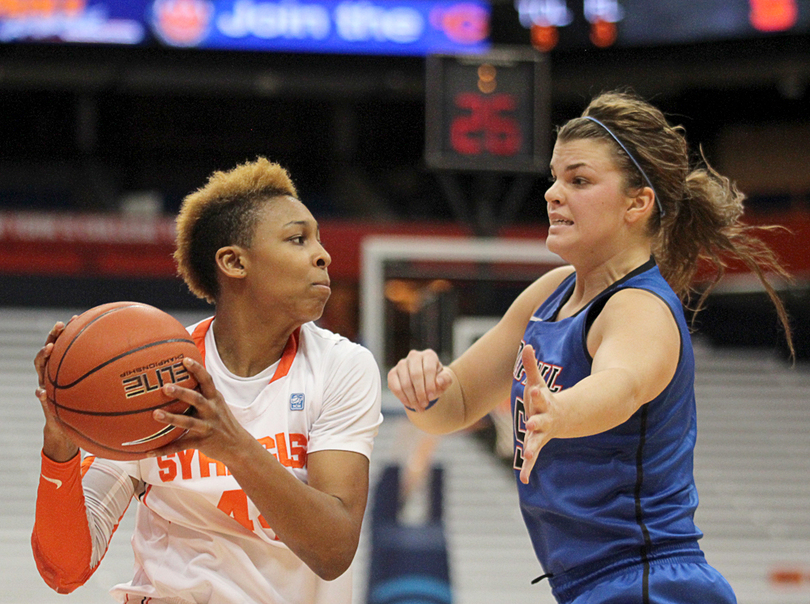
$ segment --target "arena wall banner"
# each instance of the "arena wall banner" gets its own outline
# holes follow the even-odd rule
[[[0,43],[68,43],[134,45],[162,45],[167,47],[249,51],[397,55],[423,56],[434,53],[480,53],[488,50],[491,7],[487,0],[144,0],[44,0],[37,2],[22,0],[0,0]]]

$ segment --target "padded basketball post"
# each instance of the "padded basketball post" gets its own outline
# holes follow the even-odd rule
[[[398,519],[400,504],[400,468],[396,465],[389,465],[384,470],[376,488],[371,521],[371,549],[367,604],[450,604],[452,600],[448,555],[443,519],[443,468],[436,466],[431,469],[429,511],[425,524],[404,526]]]

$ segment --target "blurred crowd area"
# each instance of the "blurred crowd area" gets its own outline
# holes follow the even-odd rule
[[[168,308],[204,308],[176,278],[171,258],[173,218],[184,196],[199,187],[211,172],[263,155],[289,168],[302,199],[320,222],[323,240],[333,257],[333,297],[321,322],[351,338],[362,341],[360,294],[362,241],[371,235],[488,236],[543,240],[547,172],[437,171],[425,163],[426,95],[425,56],[299,52],[266,52],[169,47],[157,44],[135,46],[4,39],[0,51],[0,305],[82,308],[115,299],[137,299]],[[590,97],[607,89],[630,88],[651,100],[686,129],[696,158],[699,152],[749,196],[748,216],[752,222],[782,224],[789,229],[772,240],[798,278],[795,284],[780,284],[795,322],[800,356],[808,355],[810,256],[810,57],[810,7],[805,0],[737,1],[726,4],[749,22],[724,24],[752,34],[715,39],[661,22],[657,31],[668,32],[666,44],[644,39],[622,44],[622,22],[617,43],[604,22],[612,14],[628,25],[661,17],[643,12],[644,2],[492,1],[489,38],[493,46],[520,47],[542,53],[549,66],[548,91],[550,125],[539,142],[548,151],[553,144],[553,127],[580,113]],[[399,334],[396,351],[423,344],[413,333],[430,333],[427,299],[477,315],[497,315],[533,274],[501,280],[489,273],[483,281],[465,274],[451,278],[431,269],[421,276],[418,270],[398,270],[398,295],[386,300],[388,329]],[[717,292],[698,327],[718,343],[779,347],[776,322],[763,298],[742,279]],[[567,14],[586,42],[589,30],[576,24],[590,20],[590,42],[579,43],[565,31]],[[29,5],[6,0],[0,3],[0,22]],[[102,1],[37,3],[70,9]],[[554,14],[560,28],[547,20]]]

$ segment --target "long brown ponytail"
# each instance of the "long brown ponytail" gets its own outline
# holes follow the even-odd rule
[[[795,355],[789,320],[783,303],[768,279],[770,273],[790,281],[790,275],[770,248],[758,235],[763,231],[778,228],[746,225],[742,221],[744,196],[731,181],[710,166],[701,152],[698,163],[692,166],[683,127],[670,125],[661,111],[631,92],[607,92],[594,98],[579,118],[572,119],[558,130],[558,140],[567,141],[588,138],[604,140],[610,144],[618,165],[625,174],[628,188],[644,187],[648,177],[656,192],[661,211],[656,211],[649,223],[653,253],[662,274],[674,290],[695,315],[703,308],[706,299],[732,262],[741,262],[756,275],[774,305],[791,353]],[[695,279],[699,270],[707,264],[711,275],[708,283],[695,284]],[[597,118],[598,123],[583,117]],[[614,136],[621,141],[621,146],[614,140]],[[637,161],[643,176],[633,159]]]

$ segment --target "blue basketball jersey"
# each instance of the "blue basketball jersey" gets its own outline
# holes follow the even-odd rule
[[[681,334],[681,351],[676,373],[663,393],[643,406],[626,422],[608,431],[588,437],[551,440],[540,452],[527,486],[518,481],[521,510],[537,556],[546,573],[559,574],[579,566],[634,552],[634,556],[664,544],[698,540],[702,535],[692,520],[699,501],[693,477],[693,453],[696,437],[696,413],[694,389],[694,359],[689,332],[680,301],[651,260],[608,288],[572,317],[556,320],[559,309],[573,292],[575,273],[569,276],[534,314],[526,329],[521,347],[533,345],[540,370],[552,393],[568,388],[590,375],[592,360],[586,347],[588,329],[611,295],[625,288],[644,289],[660,297],[670,308]],[[511,395],[515,437],[514,469],[517,478],[522,462],[522,450],[525,427],[523,396],[525,377],[519,351],[514,373]]]

